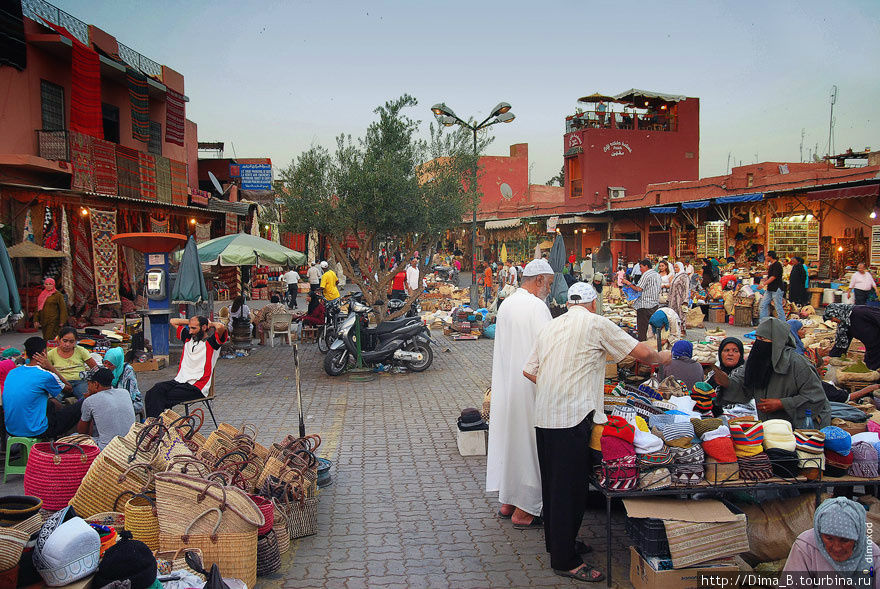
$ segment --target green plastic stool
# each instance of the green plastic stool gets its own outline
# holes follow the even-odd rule
[[[4,464],[3,483],[6,483],[7,475],[14,474],[25,474],[28,457],[32,446],[40,441],[38,438],[9,436],[6,441],[5,463]],[[15,464],[10,464],[10,456],[12,447],[18,444],[23,445],[25,449],[24,456],[16,461]]]

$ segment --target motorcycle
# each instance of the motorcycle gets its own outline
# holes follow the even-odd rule
[[[436,265],[432,268],[439,280],[449,282],[458,287],[459,275],[458,270],[454,267],[442,265]]]
[[[400,365],[413,372],[421,372],[429,368],[433,361],[433,352],[430,344],[431,338],[429,329],[419,320],[412,318],[385,321],[374,327],[369,326],[368,314],[372,311],[371,307],[352,301],[349,314],[338,329],[338,337],[333,343],[323,362],[325,372],[331,376],[338,376],[357,361],[358,350],[357,333],[360,333],[360,351],[362,360],[368,365],[385,364],[395,364]],[[355,327],[359,321],[359,328]]]
[[[331,301],[324,299],[325,311],[325,321],[318,334],[318,348],[321,353],[325,353],[330,349],[330,345],[336,340],[338,331],[340,325],[345,319],[347,315],[342,314],[341,309],[343,302],[348,301],[356,301],[360,302],[362,299],[362,293],[356,292],[344,297],[340,297]]]
[[[402,316],[408,318],[419,318],[421,313],[421,306],[419,300],[416,299],[405,314]],[[389,299],[387,305],[387,314],[390,315],[399,310],[405,305],[405,301],[398,299]]]

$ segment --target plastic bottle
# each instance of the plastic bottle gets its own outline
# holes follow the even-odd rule
[[[802,425],[802,429],[815,429],[811,409],[806,409],[804,419]]]

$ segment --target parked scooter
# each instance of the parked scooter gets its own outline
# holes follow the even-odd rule
[[[405,305],[405,301],[393,298],[388,300],[386,307],[388,315],[390,315],[399,310]],[[420,301],[416,299],[405,314],[402,316],[408,318],[419,318],[421,314],[421,308]]]
[[[411,371],[418,372],[424,371],[432,364],[433,358],[430,331],[420,320],[413,318],[405,318],[383,322],[373,328],[369,326],[368,314],[372,311],[371,307],[352,300],[348,317],[341,324],[338,331],[338,339],[330,346],[330,350],[324,358],[324,369],[329,376],[338,376],[357,361],[358,348],[357,335],[359,330],[360,338],[361,358],[366,365],[388,364],[402,366]],[[360,326],[356,327],[358,321]]]
[[[325,353],[330,349],[330,345],[336,340],[339,327],[347,316],[341,312],[342,304],[346,301],[356,301],[360,302],[362,299],[362,293],[357,292],[329,301],[323,299],[325,307],[325,321],[318,334],[318,348],[321,353]]]

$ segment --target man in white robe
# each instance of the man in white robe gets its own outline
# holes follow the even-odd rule
[[[498,492],[502,504],[499,514],[503,517],[510,517],[516,528],[541,527],[542,492],[533,415],[534,411],[535,385],[523,376],[523,368],[530,355],[539,330],[553,318],[545,302],[555,276],[547,260],[539,259],[529,262],[523,271],[522,286],[506,298],[497,315],[492,374],[492,394],[487,463],[487,492]]]

